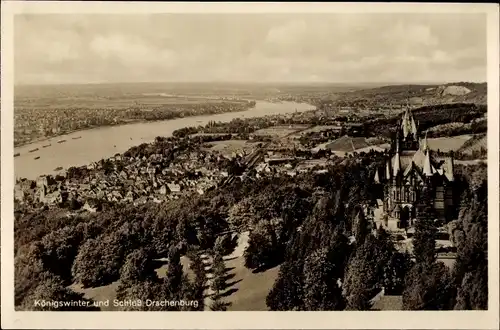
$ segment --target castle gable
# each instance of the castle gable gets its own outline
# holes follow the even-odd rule
[[[409,166],[408,166],[403,175],[405,184],[414,184],[423,185],[425,180],[424,176],[421,170],[413,163]]]

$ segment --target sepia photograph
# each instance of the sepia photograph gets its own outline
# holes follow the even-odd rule
[[[8,317],[2,328],[36,326],[29,319],[65,319],[64,327],[84,325],[102,316],[110,320],[92,327],[110,328],[112,324],[153,328],[149,323],[171,317],[133,312],[177,312],[171,326],[221,328],[244,326],[262,327],[267,317],[280,327],[335,327],[345,315],[344,327],[375,327],[390,322],[404,328],[409,318],[435,329],[453,323],[457,329],[471,324],[494,329],[498,320],[498,259],[498,226],[498,30],[498,6],[462,4],[450,8],[439,4],[415,5],[391,4],[339,7],[316,3],[308,10],[289,4],[197,4],[82,3],[32,3],[2,5],[2,59],[2,313]],[[337,312],[333,314],[300,314],[291,312]],[[435,311],[436,322],[421,311]],[[232,312],[259,312],[246,317]],[[483,312],[466,317],[461,311]]]

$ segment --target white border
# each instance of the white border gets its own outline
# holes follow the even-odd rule
[[[35,329],[49,328],[54,329],[83,328],[118,329],[159,329],[163,328],[182,329],[207,328],[214,329],[262,329],[277,328],[313,329],[354,328],[388,329],[397,328],[420,329],[424,328],[441,329],[497,329],[499,324],[498,283],[499,182],[498,178],[499,150],[499,29],[498,5],[494,4],[368,3],[184,3],[64,2],[34,2],[28,1],[14,2],[2,1],[1,60],[2,77],[1,86],[1,145],[2,157],[1,170],[2,251],[1,255],[2,275],[1,287],[3,294],[1,298],[2,328]],[[13,306],[14,271],[13,266],[13,187],[14,183],[13,130],[13,15],[17,13],[83,13],[134,14],[160,12],[183,13],[319,13],[333,12],[354,13],[487,13],[488,41],[488,142],[489,216],[492,220],[489,224],[489,311],[409,312],[287,312],[229,312],[224,313],[208,312],[116,312],[15,312]]]

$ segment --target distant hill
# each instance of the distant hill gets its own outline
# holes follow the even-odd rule
[[[487,108],[485,104],[462,103],[450,103],[446,104],[432,105],[415,108],[412,112],[420,132],[423,132],[433,127],[439,126],[438,129],[442,132],[436,136],[442,136],[466,134],[475,134],[485,132],[487,128],[487,121],[484,119],[487,112]],[[371,136],[390,136],[394,131],[401,119],[401,114],[395,114],[394,116],[386,118],[377,118],[373,120],[365,122],[364,132],[369,132]],[[434,136],[434,129],[429,131],[429,136]],[[450,131],[446,135],[444,131]],[[453,125],[444,125],[453,123]]]
[[[409,98],[411,104],[415,106],[421,106],[441,104],[462,103],[487,104],[487,83],[476,83],[458,82],[454,83],[429,85],[395,85],[349,91],[338,96],[336,103],[345,103],[351,105],[355,104],[378,105],[387,105],[392,104],[394,105],[405,104]]]

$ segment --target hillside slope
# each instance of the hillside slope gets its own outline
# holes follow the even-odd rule
[[[340,94],[336,103],[344,103],[349,105],[360,104],[372,105],[389,104],[397,105],[402,104],[406,104],[408,97],[411,104],[417,106],[442,104],[447,103],[464,103],[487,104],[487,83],[472,83],[459,82],[440,85],[394,85],[353,91]]]

